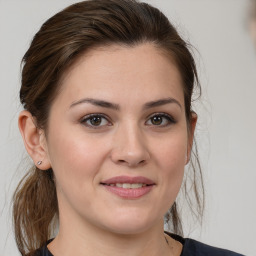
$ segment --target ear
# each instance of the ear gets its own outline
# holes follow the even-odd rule
[[[31,114],[29,111],[23,110],[19,115],[18,124],[20,132],[22,136],[25,147],[28,153],[33,160],[35,164],[39,169],[44,170],[51,168],[50,162],[48,158],[47,151],[47,146],[46,142],[45,135],[42,129],[37,128],[35,119]]]
[[[191,152],[193,144],[194,134],[197,121],[198,117],[196,113],[195,112],[191,112],[191,117],[188,130],[188,141],[187,150],[186,163],[187,165],[190,160]]]

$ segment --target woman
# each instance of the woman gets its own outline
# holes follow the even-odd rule
[[[195,64],[187,45],[181,38],[165,16],[158,10],[149,5],[130,0],[94,0],[75,4],[63,10],[45,22],[33,40],[23,59],[22,84],[20,92],[20,100],[24,107],[19,117],[19,126],[25,146],[35,165],[20,183],[14,195],[14,220],[17,245],[22,255],[184,255],[239,255],[232,252],[207,246],[191,239],[182,239],[182,227],[175,200],[183,182],[184,168],[189,162],[192,166],[192,177],[201,176],[200,168],[196,171],[195,167],[200,167],[197,156],[192,163],[192,147],[197,117],[191,107],[192,95],[194,88],[198,81]],[[202,215],[203,201],[203,193],[194,180],[193,184],[197,213]],[[164,214],[171,225],[173,233],[164,233]],[[50,240],[57,221],[59,227],[57,235]]]

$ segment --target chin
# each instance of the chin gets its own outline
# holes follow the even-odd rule
[[[131,216],[124,216],[120,215],[109,223],[108,227],[104,227],[114,233],[119,234],[128,235],[133,234],[137,234],[145,232],[150,229],[159,224],[163,225],[163,218],[151,218],[154,216],[148,216],[139,214],[135,216],[129,215]]]

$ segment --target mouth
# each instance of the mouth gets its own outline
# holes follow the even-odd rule
[[[140,188],[143,187],[155,185],[155,184],[151,179],[141,176],[132,177],[128,176],[118,176],[102,181],[101,184],[104,185],[114,187],[118,187],[128,189]]]
[[[113,187],[117,187],[127,189],[135,189],[144,187],[148,186],[152,186],[147,184],[141,183],[122,183],[108,184],[102,183],[100,184]]]
[[[122,198],[129,199],[136,199],[141,197],[149,193],[156,184],[151,180],[145,177],[139,176],[135,177],[123,176],[118,176],[101,182],[100,184],[104,186],[108,191]]]

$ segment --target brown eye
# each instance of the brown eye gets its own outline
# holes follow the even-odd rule
[[[93,116],[95,117],[91,117],[88,121],[89,121],[91,125],[95,126],[99,126],[101,124],[102,120],[103,119],[99,116]]]
[[[90,114],[92,115],[85,116],[80,122],[84,125],[91,128],[98,128],[106,126],[111,125],[107,118],[102,115]]]
[[[163,121],[163,118],[160,116],[155,116],[151,118],[151,123],[154,125],[161,125]]]
[[[156,114],[150,117],[146,123],[146,125],[154,126],[158,126],[163,127],[170,125],[174,123],[176,123],[174,119],[169,115],[164,113],[158,113],[160,114]]]

